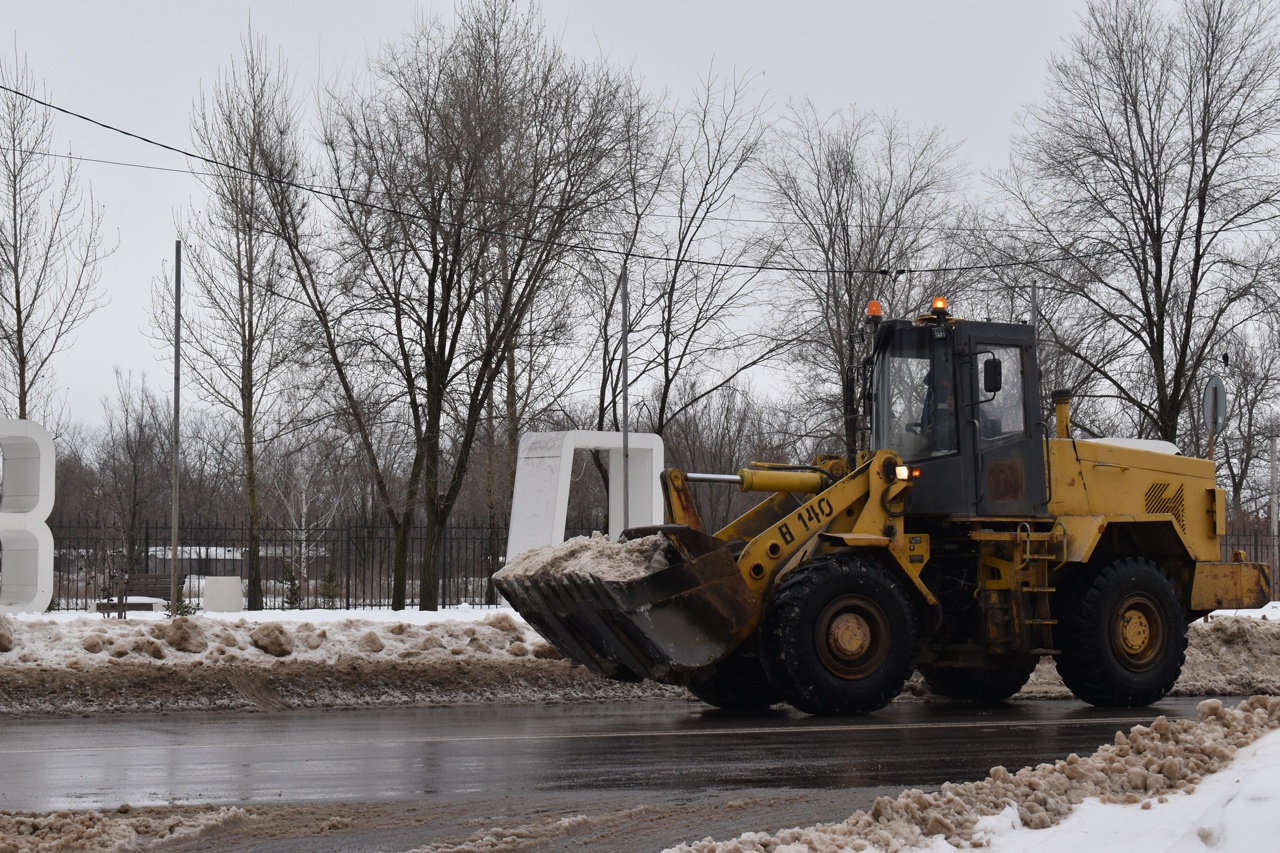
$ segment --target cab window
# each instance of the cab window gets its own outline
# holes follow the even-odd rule
[[[977,360],[977,372],[979,392],[978,416],[982,441],[989,443],[1022,436],[1024,432],[1023,386],[1020,348],[1007,346],[985,346]],[[986,377],[997,373],[1000,378],[998,390],[988,390]],[[991,361],[999,362],[999,369],[994,371],[986,364]]]

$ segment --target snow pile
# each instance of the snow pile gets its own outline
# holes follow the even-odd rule
[[[497,612],[473,623],[446,621],[423,625],[406,621],[377,623],[354,617],[326,623],[285,620],[286,615],[276,610],[271,621],[254,623],[242,617],[233,621],[204,616],[156,620],[132,618],[125,620],[85,617],[68,622],[31,620],[18,623],[0,614],[0,648],[7,652],[1,660],[5,666],[64,667],[78,671],[117,662],[144,662],[161,666],[188,666],[233,663],[264,664],[264,657],[337,665],[392,658],[403,661],[442,656],[465,657],[480,656],[558,658],[558,654],[521,621],[508,612]]]
[[[63,811],[46,814],[32,814],[0,812],[0,853],[24,853],[28,851],[75,850],[133,850],[162,841],[196,836],[208,828],[229,821],[245,819],[246,813],[238,807],[206,807],[194,809],[168,810],[149,809],[136,813],[126,805],[112,812],[91,811],[85,812]]]
[[[686,853],[834,853],[838,851],[897,850],[906,847],[954,848],[988,846],[997,833],[1021,827],[1043,829],[1061,822],[1078,805],[1092,799],[1105,804],[1166,802],[1170,794],[1193,793],[1205,775],[1225,769],[1239,749],[1280,726],[1280,697],[1254,696],[1233,709],[1226,709],[1218,699],[1201,702],[1198,721],[1172,721],[1161,715],[1149,726],[1137,726],[1084,759],[1074,754],[1056,762],[1013,772],[996,766],[989,777],[977,782],[944,784],[939,792],[906,791],[897,798],[879,797],[870,811],[858,812],[840,823],[784,830],[775,834],[747,833],[726,843],[708,839],[672,849]]]
[[[1273,732],[1241,749],[1228,767],[1204,779],[1192,793],[1144,800],[1139,804],[1107,804],[1095,799],[1086,800],[1064,821],[1046,830],[1030,830],[1011,820],[1004,826],[994,826],[989,848],[997,853],[1078,853],[1083,850],[1176,851],[1260,851],[1276,849],[1274,824],[1277,806],[1280,802],[1280,734]],[[939,841],[933,846],[951,853],[954,849]]]
[[[1245,695],[1257,692],[1280,693],[1280,622],[1233,616],[1217,616],[1208,623],[1196,623],[1192,628],[1183,675],[1173,691],[1179,695]]]
[[[669,566],[665,553],[668,542],[664,536],[657,534],[615,544],[598,531],[589,537],[581,536],[572,538],[562,543],[540,546],[521,553],[493,577],[499,588],[504,580],[546,578],[563,576],[586,575],[609,581],[627,581],[641,578]]]
[[[64,613],[0,617],[0,699],[0,715],[77,714],[182,710],[253,710],[488,703],[560,702],[684,697],[682,689],[653,684],[628,684],[602,679],[566,661],[511,610],[441,612],[261,611],[230,619],[201,616],[166,619],[162,613],[133,614],[126,620]]]

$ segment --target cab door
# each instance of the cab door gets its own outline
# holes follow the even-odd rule
[[[1043,426],[1039,412],[1039,379],[1030,327],[990,328],[994,324],[972,323],[962,345],[968,357],[968,391],[964,427],[971,433],[976,486],[975,513],[981,516],[1034,516],[1044,512],[1046,497]]]

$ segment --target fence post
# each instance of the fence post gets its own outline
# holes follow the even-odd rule
[[[345,602],[345,608],[350,610],[352,606],[351,581],[351,523],[348,518],[345,525],[344,554]]]
[[[456,537],[451,536],[449,525],[447,523],[441,526],[441,547],[439,553],[438,575],[441,579],[437,597],[437,608],[456,605],[462,601],[465,591],[458,579],[456,570],[459,559],[453,550],[457,549],[464,550],[466,543],[456,543]]]

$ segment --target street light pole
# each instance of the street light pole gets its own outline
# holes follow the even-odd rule
[[[177,616],[178,589],[179,509],[179,443],[181,342],[181,240],[175,240],[174,290],[174,383],[172,440],[171,479],[172,505],[171,510],[171,555],[170,610],[173,616]]]
[[[629,384],[629,298],[627,264],[625,257],[619,279],[622,304],[622,411],[621,416],[623,461],[622,530],[629,529]]]

